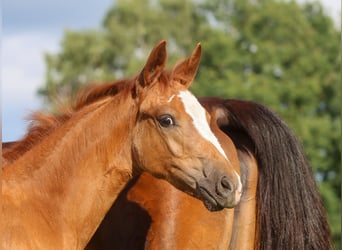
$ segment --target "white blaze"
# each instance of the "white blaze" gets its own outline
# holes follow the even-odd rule
[[[175,96],[176,95],[172,95],[167,101],[169,103],[172,101]]]
[[[240,201],[242,193],[242,185],[240,176],[235,172],[236,175],[238,179],[238,185],[235,192],[236,192],[235,195],[235,200],[236,202]]]
[[[218,140],[211,130],[209,126],[208,122],[206,118],[206,112],[205,110],[194,96],[188,91],[179,91],[181,92],[177,95],[181,100],[184,106],[186,112],[189,114],[193,121],[194,126],[202,137],[213,144],[222,155],[227,159],[229,159],[228,158],[225,153]]]

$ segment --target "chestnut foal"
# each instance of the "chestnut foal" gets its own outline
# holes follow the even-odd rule
[[[234,206],[239,202],[241,193],[241,184],[239,176],[209,125],[210,116],[188,90],[196,73],[200,59],[201,49],[199,44],[190,57],[176,66],[169,72],[165,71],[167,54],[165,46],[166,42],[162,41],[152,51],[141,73],[131,79],[119,81],[108,90],[108,96],[77,109],[71,114],[61,115],[54,130],[42,136],[41,141],[19,157],[10,161],[1,169],[2,185],[0,239],[3,249],[83,249],[90,239],[114,201],[127,183],[139,173],[145,171],[159,178],[163,178],[178,188],[202,200],[208,209],[215,210]],[[10,150],[6,154],[16,154]]]

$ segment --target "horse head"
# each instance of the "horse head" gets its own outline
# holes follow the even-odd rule
[[[133,146],[132,150],[134,157],[135,165],[157,177],[165,179],[178,188],[202,200],[209,210],[215,210],[235,206],[239,201],[241,194],[241,184],[239,176],[219,142],[210,127],[211,117],[194,96],[188,90],[195,76],[199,65],[201,53],[201,44],[197,45],[190,57],[175,66],[167,75],[165,69],[167,57],[166,42],[162,40],[152,51],[143,69],[136,79],[133,94],[138,106],[136,124],[133,139]]]

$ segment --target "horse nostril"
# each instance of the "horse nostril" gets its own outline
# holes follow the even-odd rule
[[[221,180],[221,184],[224,189],[226,189],[226,191],[231,192],[233,191],[233,186],[229,180],[228,180],[227,176],[224,176]]]

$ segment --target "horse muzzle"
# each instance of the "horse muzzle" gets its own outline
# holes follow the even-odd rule
[[[240,179],[238,175],[231,177],[225,174],[220,171],[211,171],[204,176],[204,177],[197,181],[196,192],[196,196],[201,199],[208,210],[212,211],[216,211],[220,210],[224,208],[232,208],[236,206],[239,202],[241,197],[242,189],[242,185]]]

